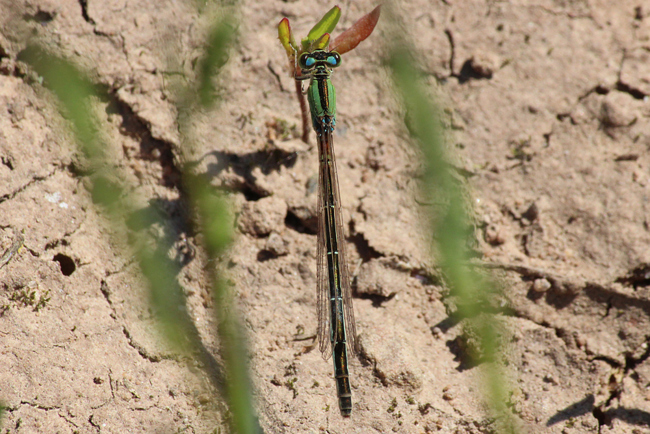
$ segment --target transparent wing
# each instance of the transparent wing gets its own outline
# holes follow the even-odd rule
[[[357,341],[356,326],[353,308],[351,288],[347,263],[347,255],[345,231],[343,227],[343,223],[340,200],[340,195],[336,163],[334,156],[334,149],[330,145],[332,165],[331,165],[334,195],[335,199],[334,209],[337,232],[341,275],[341,284],[346,332],[347,346],[352,355],[357,354]]]
[[[318,141],[319,149],[319,180],[318,203],[318,237],[317,260],[317,277],[318,285],[317,289],[318,293],[317,302],[318,328],[318,336],[319,348],[324,359],[329,359],[332,352],[330,337],[330,328],[331,318],[330,305],[329,272],[327,267],[326,229],[326,219],[325,215],[326,205],[325,179],[326,179],[325,157],[323,153],[324,150],[319,137]]]
[[[319,347],[325,360],[329,358],[332,352],[331,343],[331,335],[330,286],[329,273],[338,271],[340,284],[347,345],[352,354],[356,354],[356,328],[353,310],[351,290],[346,259],[345,234],[343,229],[338,180],[331,132],[323,132],[318,139],[320,161],[319,166],[319,223],[318,246],[318,331]],[[336,238],[335,242],[338,252],[338,266],[329,271],[327,260],[327,242],[326,238],[327,228],[326,210],[333,209],[334,223],[335,230],[333,234]]]

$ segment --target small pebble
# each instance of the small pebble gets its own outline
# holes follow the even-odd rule
[[[532,287],[533,291],[540,293],[544,293],[550,289],[552,285],[551,284],[547,279],[543,278],[540,278],[535,280]]]
[[[266,249],[272,253],[276,256],[281,256],[289,254],[288,244],[278,233],[272,232],[269,236],[266,243]]]
[[[475,74],[482,78],[491,78],[498,68],[499,66],[499,60],[495,55],[487,53],[482,52],[474,55],[470,60],[469,64],[471,68]]]
[[[639,116],[633,105],[634,100],[633,97],[622,92],[610,92],[604,99],[601,106],[600,119],[606,126],[613,127],[619,127],[631,125]]]

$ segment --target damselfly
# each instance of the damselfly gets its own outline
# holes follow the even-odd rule
[[[318,283],[318,337],[320,351],[326,360],[333,354],[334,372],[341,415],[350,416],[352,409],[351,389],[348,368],[348,347],[352,355],[356,353],[356,335],[350,285],[345,257],[345,241],[342,223],[340,197],[333,145],[333,134],[335,126],[336,108],[335,90],[330,78],[332,69],[340,65],[341,59],[338,53],[319,50],[300,55],[298,64],[302,72],[298,79],[311,79],[307,93],[310,107],[313,127],[316,133],[319,152],[319,210],[317,279]]]

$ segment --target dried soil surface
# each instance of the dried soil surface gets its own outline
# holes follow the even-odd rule
[[[509,403],[530,433],[650,433],[650,5],[642,0],[512,1],[417,0],[397,3],[406,30],[420,49],[419,68],[446,110],[458,172],[466,178],[480,233],[477,249],[481,261],[491,264],[504,288],[512,313],[504,318],[511,335],[506,346],[513,394]],[[145,204],[161,208],[176,223],[176,255],[184,265],[178,278],[186,291],[188,307],[209,350],[215,351],[214,318],[203,262],[186,254],[196,249],[197,237],[187,230],[173,157],[180,145],[175,119],[173,77],[194,72],[206,28],[193,7],[174,0],[3,0],[0,42],[0,245],[4,253],[24,230],[24,248],[0,270],[0,398],[6,406],[2,433],[212,433],[225,425],[223,406],[214,398],[203,367],[176,355],[158,336],[146,295],[134,265],[92,203],[82,163],[49,94],[18,59],[29,38],[38,37],[53,51],[83,66],[110,97],[95,102],[115,166],[126,174]],[[333,78],[337,91],[338,119],[335,139],[361,354],[351,361],[354,408],[350,419],[339,417],[330,361],[324,361],[309,337],[315,333],[316,241],[315,232],[317,149],[296,139],[300,116],[275,26],[286,15],[301,36],[332,4],[273,0],[241,2],[239,38],[221,79],[223,102],[218,110],[194,118],[198,141],[192,158],[215,185],[229,188],[237,219],[237,240],[229,255],[229,278],[234,284],[249,340],[252,372],[261,423],[267,433],[483,433],[491,428],[480,394],[480,367],[464,367],[457,342],[462,325],[450,326],[434,264],[425,253],[417,194],[420,158],[409,145],[381,58],[387,32],[383,20],[373,35],[345,58]],[[342,3],[342,30],[375,6],[366,0]]]

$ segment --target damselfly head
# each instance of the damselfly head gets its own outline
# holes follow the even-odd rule
[[[329,52],[322,50],[315,50],[312,52],[302,54],[299,59],[299,65],[302,70],[308,71],[318,67],[337,68],[341,62],[341,56],[336,51]]]

